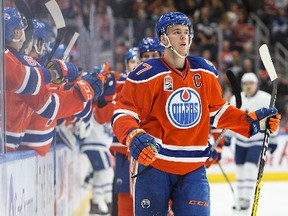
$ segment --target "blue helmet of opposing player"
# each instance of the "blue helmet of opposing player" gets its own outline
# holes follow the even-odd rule
[[[125,57],[125,62],[127,65],[130,59],[139,58],[139,51],[138,47],[133,47],[131,48],[126,52]]]
[[[25,36],[24,30],[28,27],[27,21],[23,14],[22,14],[15,8],[9,7],[5,7],[4,9],[4,13],[5,31],[5,42],[10,42],[14,40],[14,31],[15,29],[19,29],[23,30],[23,35]]]
[[[183,25],[187,25],[189,29],[189,33],[193,38],[193,28],[191,23],[188,17],[184,14],[180,12],[170,12],[161,16],[158,22],[157,21],[156,29],[158,37],[160,38],[161,35],[166,34],[166,31],[168,26],[178,24]]]
[[[150,37],[144,37],[139,43],[139,51],[140,55],[145,52],[151,52],[155,51],[159,52],[160,56],[163,53],[164,49],[165,48],[161,45],[159,40],[155,36],[154,38]]]

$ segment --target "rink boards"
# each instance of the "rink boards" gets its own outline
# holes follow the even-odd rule
[[[81,167],[83,155],[80,155],[78,149],[72,151],[62,145],[58,145],[56,152],[56,157],[53,156],[53,151],[51,151],[44,157],[39,156],[33,151],[19,151],[0,156],[0,203],[1,215],[6,216],[19,216],[23,215],[36,216],[49,216],[54,215],[54,205],[56,208],[56,216],[62,216],[73,215],[78,208],[87,197],[87,194],[83,194],[80,186],[83,179],[83,173],[87,168]],[[54,171],[54,161],[56,161],[56,173]],[[56,174],[56,178],[54,178],[54,174]]]

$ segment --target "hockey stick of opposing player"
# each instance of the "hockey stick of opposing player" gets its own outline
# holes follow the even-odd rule
[[[266,159],[266,155],[268,147],[269,141],[270,132],[268,128],[266,128],[263,141],[261,154],[260,157],[260,161],[258,169],[257,179],[256,186],[254,194],[254,199],[253,203],[251,216],[256,216],[259,202],[260,195],[260,191],[262,186],[262,180],[264,169]],[[272,82],[272,91],[269,108],[270,107],[271,108],[275,107],[275,103],[277,95],[277,87],[278,79],[276,71],[269,52],[268,46],[264,43],[259,49],[259,53],[262,61],[269,76]]]
[[[66,24],[59,6],[55,0],[51,0],[45,3],[45,5],[50,13],[53,19],[57,29],[57,35],[55,41],[55,43],[44,64],[45,67],[47,64],[52,58],[59,45],[65,34],[66,28]]]

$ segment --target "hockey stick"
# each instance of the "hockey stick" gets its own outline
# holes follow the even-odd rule
[[[241,88],[234,74],[231,70],[227,70],[226,75],[231,85],[232,91],[232,92],[235,96],[236,103],[236,107],[239,108],[242,106],[241,89]],[[219,135],[212,146],[210,150],[210,155],[212,155],[212,153],[216,148],[220,141],[224,135],[227,129],[222,129],[221,133]]]
[[[236,107],[239,108],[242,106],[241,89],[241,88],[234,74],[231,70],[227,70],[226,75],[231,85],[232,91],[233,95],[234,93],[236,103]],[[227,183],[228,183],[232,193],[235,203],[236,208],[239,209],[239,208],[235,192],[231,183],[222,166],[219,161],[217,163]],[[224,135],[227,129],[222,129],[221,133],[219,135],[212,146],[210,152],[210,156],[208,160],[213,160],[212,158],[212,154],[215,150],[218,145],[220,141]]]
[[[238,208],[239,210],[239,206],[237,206],[236,197],[236,195],[232,185],[228,177],[219,161],[217,163],[224,177],[227,182],[228,183],[233,195],[235,202],[237,210]]]
[[[251,216],[256,216],[259,202],[260,195],[260,191],[262,186],[262,180],[266,158],[267,149],[268,149],[269,140],[270,132],[268,128],[266,128],[263,141],[258,170],[256,186],[254,194],[254,199],[253,203]],[[269,108],[270,107],[271,108],[275,107],[275,103],[277,95],[277,87],[278,79],[276,71],[269,52],[268,46],[264,43],[259,49],[259,53],[262,61],[266,70],[267,71],[272,82],[272,91]]]
[[[63,58],[62,59],[63,61],[67,61],[69,54],[73,47],[76,42],[77,38],[78,40],[79,34],[78,32],[74,32],[74,33],[71,39],[64,52]]]
[[[32,14],[29,8],[24,0],[15,0],[15,4],[20,13],[22,13],[25,17],[27,21],[28,26],[27,27],[25,30],[25,37],[26,39],[23,44],[20,50],[20,52],[24,52],[28,45],[32,39],[33,35],[33,19]]]
[[[57,29],[57,36],[55,40],[55,43],[44,64],[46,66],[47,64],[52,58],[55,52],[59,45],[65,34],[66,28],[65,20],[64,19],[61,11],[59,7],[59,6],[55,0],[51,0],[45,3],[45,5],[50,13],[53,19]]]
[[[77,32],[75,32],[72,37],[69,43],[64,52],[62,59],[63,61],[67,61],[69,54],[77,40],[79,36],[79,33]],[[62,78],[59,78],[55,80],[52,81],[54,82],[52,83],[59,84],[63,82],[64,82],[64,77],[60,77]]]

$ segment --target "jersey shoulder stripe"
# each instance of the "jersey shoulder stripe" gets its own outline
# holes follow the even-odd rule
[[[168,68],[164,65],[160,58],[154,58],[146,61],[137,66],[137,68],[133,71],[129,73],[127,80],[131,81],[132,82],[146,82],[155,78],[163,74],[171,73]]]
[[[188,56],[187,58],[190,64],[190,68],[192,71],[197,70],[201,70],[205,72],[212,73],[216,76],[218,76],[218,73],[215,67],[211,61],[210,63],[210,61],[198,56]]]

